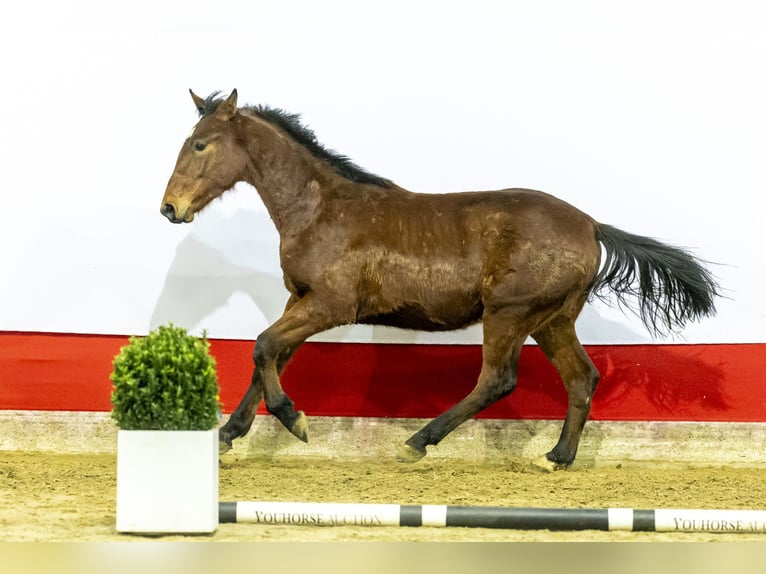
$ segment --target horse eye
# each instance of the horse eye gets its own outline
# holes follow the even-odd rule
[[[206,148],[206,144],[202,142],[198,141],[193,144],[193,146],[195,150],[200,152],[202,151]]]

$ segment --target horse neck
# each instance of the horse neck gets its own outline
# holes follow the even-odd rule
[[[281,235],[285,231],[305,226],[306,222],[313,219],[321,199],[319,181],[325,181],[330,168],[324,169],[308,150],[275,127],[260,118],[249,118],[248,127],[247,148],[251,161],[251,166],[246,181],[255,187]]]

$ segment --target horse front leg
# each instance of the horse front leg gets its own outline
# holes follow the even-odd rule
[[[274,334],[267,331],[257,338],[254,354],[255,370],[260,373],[263,386],[263,394],[268,412],[274,416],[295,436],[304,442],[308,442],[308,424],[304,411],[296,411],[294,403],[282,388],[279,375],[287,361],[279,361],[279,357],[286,355],[291,356],[298,347],[309,335],[302,338],[281,351],[274,345],[284,344],[277,340],[273,340]],[[277,353],[277,360],[273,359]]]
[[[222,444],[230,444],[231,440],[245,435],[250,429],[258,404],[263,396],[268,412],[275,416],[289,431],[304,442],[308,442],[308,425],[304,411],[296,411],[294,403],[282,388],[279,376],[289,360],[301,344],[310,336],[328,329],[342,323],[330,310],[331,306],[325,304],[313,292],[299,299],[292,299],[281,317],[257,338],[253,356],[255,366],[251,383],[240,404],[220,432]]]
[[[233,440],[247,435],[253,423],[257,409],[263,397],[263,390],[262,371],[254,367],[251,378],[251,382],[244,396],[235,410],[224,425],[219,430],[219,452],[224,453],[231,449]],[[285,352],[279,357],[278,372],[282,371],[292,354]]]
[[[227,421],[219,430],[219,452],[223,454],[232,448],[232,440],[245,436],[249,431],[252,425],[258,405],[260,404],[263,394],[263,387],[257,369],[254,369],[251,379],[251,383],[235,411],[232,414]]]
[[[219,452],[224,453],[231,449],[233,440],[247,435],[253,423],[257,409],[263,397],[263,383],[260,370],[255,365],[252,372],[250,385],[240,403],[224,425],[219,430]],[[288,348],[279,356],[278,371],[280,374],[293,354]],[[295,295],[291,295],[286,304],[284,314],[299,300]]]

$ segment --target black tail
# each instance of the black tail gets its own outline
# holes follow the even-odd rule
[[[663,244],[653,239],[627,233],[609,225],[599,224],[596,228],[596,237],[605,249],[605,261],[594,281],[591,294],[608,301],[608,294],[603,291],[607,287],[614,292],[620,305],[631,309],[638,314],[646,327],[656,336],[684,327],[688,321],[692,321],[715,314],[714,298],[719,295],[719,287],[713,275],[703,266],[702,262],[685,250]],[[628,301],[629,295],[638,300],[637,308]]]

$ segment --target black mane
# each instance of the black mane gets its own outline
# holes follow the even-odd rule
[[[263,105],[244,106],[243,109],[280,128],[296,141],[305,147],[316,157],[329,163],[339,175],[356,183],[375,185],[381,187],[389,187],[393,185],[391,181],[371,173],[358,166],[348,157],[326,148],[318,141],[315,134],[312,130],[301,123],[299,114],[293,114],[279,108],[274,108]],[[224,98],[219,97],[220,92],[215,92],[205,99],[203,106],[199,111],[201,117],[213,114]]]

